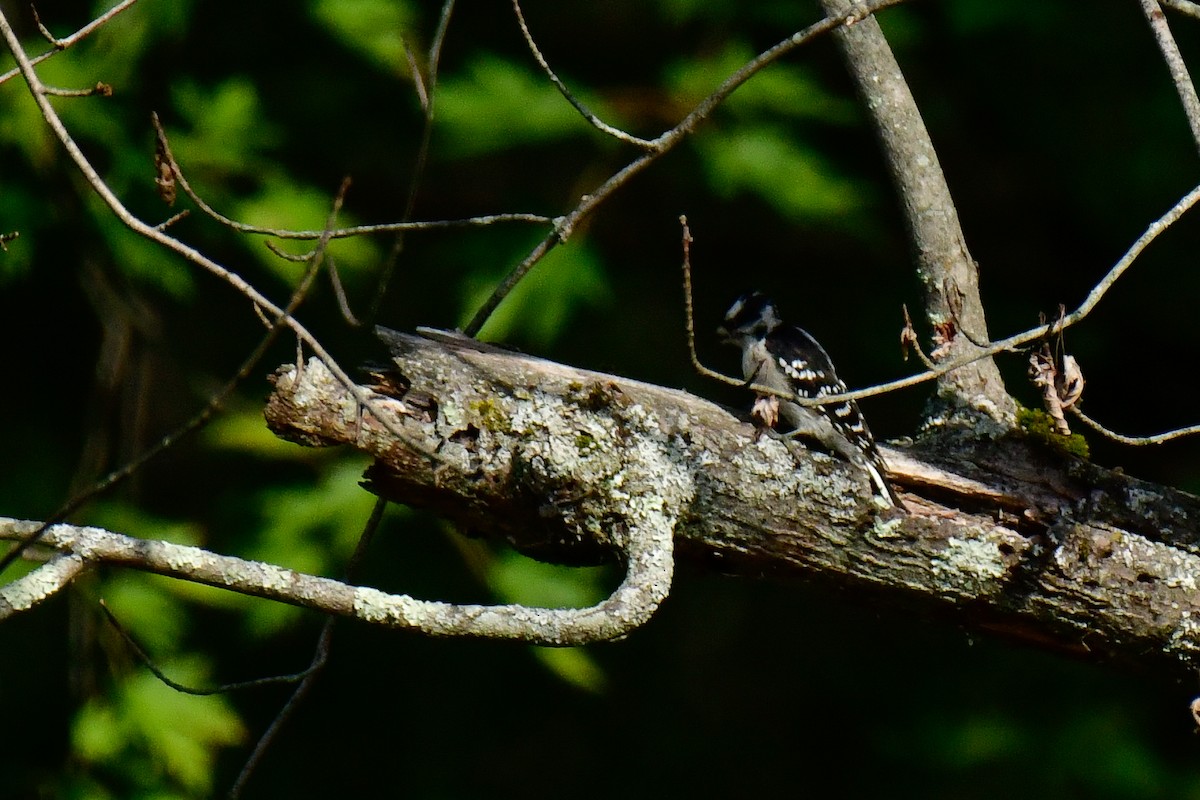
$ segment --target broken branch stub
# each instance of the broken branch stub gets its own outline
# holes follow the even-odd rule
[[[614,383],[584,379],[569,368],[519,356],[444,333],[441,343],[382,329],[378,332],[393,354],[394,372],[377,372],[375,410],[360,408],[317,359],[310,360],[299,374],[293,365],[276,374],[276,391],[267,410],[268,424],[280,435],[307,445],[347,443],[376,457],[367,474],[367,488],[388,499],[435,510],[464,527],[506,537],[519,550],[544,559],[583,564],[618,558],[626,564],[627,577],[609,600],[594,609],[561,610],[566,613],[612,616],[604,638],[619,635],[644,622],[668,593],[673,570],[673,538],[676,525],[695,495],[693,468],[666,425],[646,406],[629,397]],[[437,462],[397,441],[375,416],[387,413],[423,450],[436,454]]]

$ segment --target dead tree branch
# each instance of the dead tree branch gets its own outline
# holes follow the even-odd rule
[[[815,452],[798,461],[778,440],[754,437],[752,428],[713,404],[682,392],[594,373],[437,334],[439,341],[385,331],[396,361],[395,392],[427,415],[403,420],[411,437],[439,448],[447,466],[436,468],[349,414],[344,391],[332,380],[316,387],[311,362],[301,386],[289,382],[295,370],[284,367],[268,407],[268,423],[283,437],[309,444],[352,444],[377,458],[368,475],[369,489],[389,499],[434,510],[473,532],[502,538],[528,554],[548,560],[587,562],[621,550],[603,505],[622,484],[619,476],[657,447],[667,449],[661,481],[663,497],[680,497],[678,486],[691,485],[674,531],[679,555],[727,573],[805,576],[908,603],[916,608],[955,612],[965,621],[1078,653],[1200,665],[1200,601],[1193,584],[1200,571],[1200,500],[1052,454],[1018,438],[980,445],[959,442],[945,451],[887,449],[892,479],[903,490],[909,516],[876,516],[866,479],[840,460]],[[646,500],[634,490],[625,505],[634,510]]]
[[[53,526],[38,546],[58,552],[50,562],[0,590],[0,616],[19,612],[54,594],[91,564],[105,563],[156,572],[430,635],[516,638],[547,644],[571,644],[622,635],[646,622],[670,587],[672,552],[725,573],[815,578],[869,596],[956,616],[960,621],[1085,656],[1200,668],[1200,599],[1194,587],[1200,568],[1200,499],[1051,453],[1022,438],[886,449],[892,479],[903,491],[909,515],[876,514],[866,479],[844,461],[763,437],[719,407],[689,394],[511,353],[441,332],[419,337],[384,331],[396,365],[371,388],[377,408],[423,448],[436,448],[443,463],[435,465],[372,416],[359,414],[354,397],[313,358],[299,375],[293,365],[279,369],[266,414],[272,428],[287,439],[315,446],[348,444],[376,458],[367,475],[369,489],[388,499],[430,509],[479,534],[496,537],[537,558],[582,564],[614,558],[628,563],[627,578],[610,599],[592,609],[533,609],[516,606],[461,606],[413,599],[173,544],[143,541],[95,529]],[[0,538],[18,539],[37,524],[0,519]]]

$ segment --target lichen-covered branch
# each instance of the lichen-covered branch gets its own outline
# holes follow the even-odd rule
[[[997,442],[959,441],[941,451],[928,444],[884,451],[909,513],[882,512],[872,504],[868,480],[847,463],[823,454],[788,448],[707,401],[682,392],[552,363],[438,332],[421,337],[382,331],[395,356],[395,372],[374,387],[406,410],[400,423],[411,438],[437,450],[447,463],[437,467],[394,441],[312,360],[298,377],[293,365],[281,369],[267,410],[268,422],[281,436],[310,444],[348,444],[374,455],[368,486],[389,499],[435,510],[476,533],[505,539],[527,554],[562,562],[591,562],[626,548],[628,522],[614,521],[614,515],[662,515],[651,499],[659,494],[675,509],[675,546],[680,556],[733,574],[795,576],[824,581],[923,612],[938,610],[970,624],[1079,653],[1200,666],[1200,597],[1194,589],[1200,570],[1200,501],[1190,495],[1135,480],[1053,452],[1048,445],[1014,437]],[[650,475],[656,488],[648,497],[641,488]]]
[[[36,548],[56,552],[48,563],[0,589],[0,618],[19,613],[54,595],[89,566],[100,563],[154,572],[431,635],[497,637],[561,645],[617,637],[645,623],[669,590],[674,554],[725,573],[803,577],[838,586],[849,597],[884,598],[892,607],[945,614],[957,621],[1091,657],[1109,656],[1194,670],[1200,666],[1200,499],[1055,453],[1049,443],[1013,436],[989,443],[972,437],[883,449],[908,513],[876,508],[867,478],[847,462],[763,436],[719,406],[682,392],[519,355],[440,331],[414,337],[383,330],[395,364],[352,394],[316,360],[279,369],[266,414],[271,427],[283,437],[312,446],[350,445],[374,456],[367,488],[390,499],[432,509],[478,534],[501,538],[534,557],[568,563],[623,560],[627,578],[608,600],[590,609],[540,609],[517,606],[463,606],[415,599],[165,542],[147,541],[93,528],[51,526]],[[0,539],[21,540],[38,524],[0,518]],[[354,397],[366,390],[375,401],[366,409]],[[436,449],[438,463],[422,454]]]
[[[631,548],[629,575],[615,593],[603,603],[587,609],[549,609],[510,605],[461,605],[416,599],[298,572],[271,564],[215,554],[200,548],[132,537],[97,528],[59,524],[50,527],[37,544],[62,553],[32,572],[0,588],[0,620],[31,609],[61,591],[90,565],[105,564],[152,572],[378,624],[420,632],[428,635],[512,639],[545,645],[575,645],[622,636],[645,622],[668,592],[672,567],[670,542]],[[38,523],[0,517],[0,540],[18,541],[38,528]]]

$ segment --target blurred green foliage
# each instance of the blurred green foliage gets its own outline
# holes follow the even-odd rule
[[[565,651],[419,639],[347,624],[339,627],[328,672],[251,783],[262,796],[402,794],[441,797],[633,794],[631,774],[645,794],[884,794],[901,797],[1200,797],[1187,699],[1198,688],[1076,663],[991,641],[972,645],[953,625],[855,605],[826,588],[725,581],[685,571],[659,617],[623,643]],[[744,403],[692,375],[681,338],[678,213],[692,219],[701,354],[721,364],[707,332],[733,296],[750,287],[769,289],[829,346],[855,386],[906,372],[893,347],[901,303],[919,304],[902,226],[872,134],[831,42],[820,41],[743,85],[689,141],[623,190],[544,259],[489,321],[484,335],[549,356]],[[271,4],[143,1],[38,71],[63,88],[112,84],[114,96],[52,101],[111,189],[150,223],[190,209],[171,231],[277,299],[285,298],[304,270],[207,218],[184,197],[169,209],[155,196],[151,112],[158,111],[186,177],[212,207],[246,224],[320,230],[342,178],[354,179],[338,224],[396,221],[410,196],[423,121],[406,49],[422,70],[440,9],[435,2],[313,0],[281,11]],[[1195,180],[1196,153],[1163,66],[1133,5],[957,1],[889,10],[883,21],[930,126],[977,258],[994,333],[1024,328],[1060,303],[1075,303],[1139,233]],[[0,423],[0,513],[38,518],[187,419],[236,368],[262,329],[251,308],[223,283],[123,228],[71,168],[18,79],[0,85],[0,233],[21,232],[0,256],[0,314],[6,336],[7,409]],[[281,702],[278,690],[206,698],[178,695],[155,681],[95,612],[99,596],[175,681],[202,685],[303,668],[322,620],[307,612],[169,579],[109,570],[0,630],[0,702],[21,731],[1,758],[13,796],[206,797],[224,791]],[[325,575],[340,576],[374,500],[358,487],[362,458],[282,444],[264,429],[259,410],[271,368],[296,357],[292,343],[281,341],[215,422],[75,518],[133,535],[198,545]],[[456,6],[441,56],[429,157],[416,188],[418,218],[452,218],[513,210],[560,215],[636,155],[589,126],[536,69],[505,3]],[[581,4],[528,1],[524,10],[544,52],[582,101],[607,121],[650,137],[670,126],[749,57],[815,20],[815,9],[790,3],[678,0]],[[1089,413],[1134,434],[1197,421],[1188,392],[1163,392],[1152,408],[1128,403],[1128,364],[1171,377],[1194,357],[1195,225],[1186,219],[1148,253],[1088,325],[1067,335],[1089,378]],[[389,511],[360,581],[426,598],[584,606],[610,590],[614,572],[555,569],[463,540],[417,512]],[[462,323],[549,229],[510,225],[407,235],[379,322],[401,328]],[[1094,457],[1185,488],[1200,486],[1196,445],[1178,442],[1147,456],[1096,443]],[[365,332],[346,326],[324,281],[299,314],[345,364],[382,355]],[[364,309],[394,239],[375,235],[330,245],[355,310]],[[878,434],[912,433],[923,397],[913,393],[867,406]],[[39,11],[57,36],[81,26],[104,6],[65,2]],[[5,4],[32,53],[46,49],[25,9]],[[1002,364],[1014,393],[1035,404],[1019,358]],[[1186,58],[1200,54],[1198,32],[1183,19],[1177,29]],[[303,254],[312,242],[283,241],[281,250]]]

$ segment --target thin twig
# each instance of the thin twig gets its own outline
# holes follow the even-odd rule
[[[211,397],[205,407],[179,428],[160,439],[156,444],[120,468],[111,472],[88,489],[73,497],[0,559],[1,574],[32,545],[38,541],[52,525],[65,519],[88,502],[129,478],[155,457],[171,448],[184,437],[204,426],[216,414],[222,410],[227,399],[250,374],[286,326],[284,320],[297,310],[306,296],[318,271],[328,243],[326,238],[319,246],[310,263],[309,268],[290,298],[287,306],[274,322],[265,319],[267,332],[231,379]],[[336,197],[327,224],[332,225],[341,207],[349,181],[344,181]],[[255,303],[255,311],[262,311]]]
[[[60,39],[53,37],[36,16],[36,10],[33,12],[39,28],[51,43],[52,49],[29,59],[30,65],[36,65],[63,51],[89,35],[138,1],[136,0],[123,0],[70,36]],[[0,74],[0,85],[22,73],[19,66]]]
[[[709,369],[700,362],[695,345],[694,320],[694,310],[690,258],[690,247],[693,240],[686,215],[680,215],[679,219],[682,229],[683,270],[685,321],[685,326],[690,357],[694,368],[702,375],[724,380],[726,376]]]
[[[676,125],[652,141],[653,148],[639,156],[605,181],[592,192],[584,195],[574,209],[556,220],[554,230],[534,247],[532,251],[505,276],[463,329],[465,335],[475,337],[491,315],[516,286],[551,249],[568,239],[574,228],[598,206],[640,172],[669,151],[700,125],[730,94],[765,67],[819,36],[844,25],[850,25],[878,11],[899,4],[905,0],[873,0],[857,6],[857,13],[849,16],[827,17],[791,36],[760,54],[737,70],[706,98],[699,103]]]
[[[256,744],[230,790],[227,796],[232,800],[240,797],[245,785],[279,732],[299,707],[312,688],[328,661],[333,632],[338,618],[330,616],[323,626],[309,667],[301,673],[301,681]],[[343,578],[346,583],[351,583],[357,575],[358,569],[388,505],[388,501],[380,498],[376,502],[347,566]]]
[[[947,275],[943,281],[943,295],[946,299],[946,303],[957,332],[966,338],[969,342],[977,347],[984,348],[990,344],[986,339],[982,340],[975,338],[968,330],[962,319],[963,302],[963,294],[957,283],[951,276]]]
[[[343,317],[351,326],[356,328],[363,327],[366,323],[355,315],[350,307],[348,299],[334,260],[330,256],[327,260],[328,273],[335,298]]]
[[[85,179],[119,220],[137,234],[172,251],[223,280],[254,304],[285,325],[307,344],[315,356],[325,363],[336,380],[388,430],[397,440],[429,460],[440,463],[442,459],[410,439],[389,415],[373,413],[377,403],[370,392],[357,385],[305,326],[274,303],[239,275],[224,267],[194,248],[146,223],[129,211],[99,175],[83,153],[46,97],[44,87],[5,15],[0,10],[0,32],[17,63],[43,118]],[[333,237],[332,232],[323,232],[327,240]]]
[[[312,257],[313,253],[311,250],[300,254],[291,254],[284,251],[274,242],[270,240],[266,240],[264,244],[274,255],[282,259],[295,263],[301,263],[306,262]]]
[[[293,674],[273,676],[223,684],[214,687],[202,688],[182,684],[170,678],[162,668],[151,658],[119,620],[102,598],[99,605],[107,621],[121,637],[134,655],[160,682],[172,689],[181,693],[198,696],[207,696],[234,692],[274,685],[295,683],[302,680],[312,668]]]
[[[290,240],[306,240],[317,239],[327,236],[333,240],[369,234],[390,233],[425,230],[439,230],[472,227],[481,227],[510,222],[537,224],[553,224],[556,218],[543,215],[524,213],[508,213],[478,216],[453,220],[410,221],[354,226],[327,231],[323,230],[298,230],[275,228],[246,224],[223,215],[204,200],[190,184],[172,153],[165,131],[156,113],[152,112],[152,122],[166,161],[180,188],[208,216],[225,226],[237,232],[261,235]]]
[[[1001,340],[992,342],[989,346],[968,356],[938,364],[936,368],[904,378],[836,395],[836,401],[856,400],[883,394],[921,384],[981,359],[1011,350],[1072,326],[1086,318],[1116,282],[1148,246],[1200,200],[1200,186],[1196,186],[1160,218],[1153,222],[1100,281],[1093,288],[1082,304],[1073,312],[1064,316],[1049,326],[1041,325]],[[792,397],[766,386],[755,385],[750,387],[760,393],[784,397],[804,406],[816,406],[835,401]],[[744,386],[745,382],[705,368],[704,374],[729,385]]]
[[[937,364],[925,354],[921,347],[906,304],[902,304],[902,310],[905,323],[901,338],[901,346],[906,354],[908,347],[914,351],[927,370],[937,370]],[[904,359],[907,360],[907,354]]]
[[[1134,437],[1121,434],[1112,431],[1088,416],[1077,407],[1073,407],[1068,410],[1084,423],[1095,431],[1108,438],[1123,444],[1138,446],[1161,444],[1175,439],[1193,435],[1200,434],[1200,424],[1170,431],[1155,435],[1140,437]]]
[[[1167,20],[1157,0],[1140,0],[1140,6],[1149,23],[1177,90],[1189,124],[1195,145],[1200,149],[1200,100],[1178,46],[1172,34]]]
[[[422,130],[401,222],[406,224],[414,212],[421,181],[426,167],[434,120],[435,94],[442,48],[454,6],[454,0],[445,0],[428,54],[428,73],[422,81],[419,70],[414,70],[414,79],[424,115]],[[404,247],[404,228],[397,228],[392,245],[381,269],[369,307],[360,324],[369,324],[375,320],[382,305]]]
[[[155,229],[161,231],[165,230],[190,215],[190,209],[184,209],[162,222],[155,226]]]
[[[418,101],[423,113],[428,113],[429,97],[426,86],[414,53],[406,37],[401,37],[410,72],[418,98]]]
[[[584,104],[574,96],[549,65],[537,45],[529,30],[518,0],[512,0],[513,9],[523,36],[534,58],[550,80],[563,96],[580,114],[592,126],[614,138],[646,150],[653,150],[657,146],[655,142],[637,137],[604,122]]]
[[[95,96],[108,97],[112,95],[113,91],[111,85],[99,81],[95,86],[85,89],[66,89],[55,87],[45,86],[44,90],[46,94],[59,97],[74,98]]]

